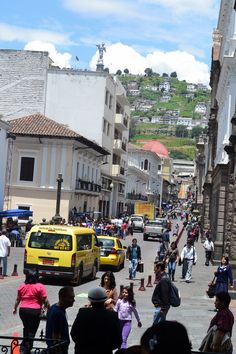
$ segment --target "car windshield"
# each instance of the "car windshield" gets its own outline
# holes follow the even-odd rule
[[[132,217],[131,220],[134,221],[142,221],[142,218],[140,217],[141,218],[137,217]]]
[[[32,248],[45,249],[64,251],[70,251],[72,248],[72,239],[71,235],[57,234],[55,232],[55,234],[38,231],[39,232],[33,232],[31,233],[29,241],[28,246]]]
[[[146,226],[150,225],[151,226],[162,226],[163,225],[163,221],[149,221],[146,225]]]
[[[113,248],[114,246],[114,240],[110,239],[105,239],[99,238],[99,240],[101,247],[106,248]]]

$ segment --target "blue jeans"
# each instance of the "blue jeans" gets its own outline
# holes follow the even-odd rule
[[[6,276],[7,274],[7,256],[3,257],[0,257],[0,265],[3,264],[2,268],[3,266],[3,274],[2,272],[3,276]]]
[[[166,312],[165,314],[161,313],[161,309],[160,307],[156,307],[154,313],[153,321],[153,325],[154,325],[160,322],[165,321],[166,317]]]
[[[129,275],[130,279],[131,279],[135,278],[136,274],[136,271],[138,263],[138,259],[133,259],[129,261]]]
[[[174,276],[176,268],[176,262],[175,260],[173,261],[169,261],[168,264],[168,274],[170,279],[174,280]]]

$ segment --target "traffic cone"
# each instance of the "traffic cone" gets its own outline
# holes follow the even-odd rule
[[[14,268],[12,274],[10,275],[14,276],[18,276],[17,268],[17,264],[14,264]]]
[[[140,286],[138,290],[141,291],[145,291],[146,289],[144,285],[144,278],[141,278],[141,281]]]
[[[20,354],[20,347],[18,337],[19,339],[19,333],[17,332],[13,332],[12,336],[13,338],[12,342],[11,343],[11,354]]]
[[[152,277],[150,274],[148,277],[148,282],[146,286],[147,287],[153,287],[152,282]]]
[[[0,279],[4,279],[4,277],[2,273],[2,267],[0,267]]]

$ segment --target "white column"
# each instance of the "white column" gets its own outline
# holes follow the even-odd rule
[[[56,182],[56,149],[57,149],[56,145],[52,145],[51,150],[51,158],[50,173],[49,188],[55,188]]]

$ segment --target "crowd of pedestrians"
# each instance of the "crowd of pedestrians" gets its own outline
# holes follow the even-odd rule
[[[50,306],[45,286],[38,281],[37,272],[33,270],[26,274],[25,282],[19,286],[12,314],[16,315],[19,306],[19,313],[23,326],[23,333],[24,339],[21,345],[22,353],[29,354],[33,345],[33,340],[38,329],[43,310],[47,310],[46,332],[47,344],[49,348],[60,342],[59,354],[67,354],[71,338],[74,343],[76,354],[91,354],[96,352],[110,354],[117,350],[117,353],[140,353],[145,354],[154,353],[169,354],[175,351],[187,354],[191,353],[191,345],[186,328],[180,323],[166,320],[171,304],[171,282],[175,282],[175,274],[177,265],[182,265],[182,279],[187,283],[191,283],[192,270],[198,259],[195,243],[199,241],[195,231],[201,227],[196,225],[197,221],[181,216],[187,229],[187,239],[181,251],[178,247],[179,225],[172,230],[172,224],[169,216],[167,226],[163,233],[163,238],[154,261],[155,287],[150,302],[154,305],[153,322],[148,329],[142,336],[139,344],[132,348],[127,348],[127,341],[133,325],[133,315],[137,321],[138,327],[142,327],[142,323],[140,313],[137,307],[132,286],[124,286],[118,295],[115,277],[112,271],[107,271],[102,275],[100,286],[89,290],[88,295],[88,303],[79,309],[78,313],[70,331],[68,325],[66,309],[73,306],[75,299],[75,294],[73,288],[69,286],[61,288],[58,294],[58,301]],[[224,349],[228,353],[232,353],[231,337],[234,320],[233,314],[229,309],[230,297],[228,293],[228,286],[233,286],[232,270],[227,257],[223,255],[220,265],[214,273],[216,285],[215,296],[215,305],[217,313],[211,321],[206,336],[201,343],[201,350],[219,352]],[[127,247],[126,256],[129,262],[129,279],[135,279],[138,265],[142,259],[141,249],[136,238],[132,238],[131,244]],[[214,246],[210,230],[207,230],[203,244],[205,255],[205,265],[209,266],[212,261]],[[8,237],[3,232],[0,236],[0,259],[3,263],[3,269],[6,274],[6,263],[4,259],[9,255],[11,243]],[[130,231],[129,222],[123,218],[122,223],[116,221],[110,224],[120,238],[125,238]],[[174,348],[171,343],[165,344],[165,337],[171,332],[176,337]],[[84,220],[83,226],[96,227],[99,223]],[[88,333],[93,334],[88,341]],[[109,225],[102,222],[103,227]],[[1,252],[5,246],[5,254]],[[125,222],[126,226],[122,226]]]

